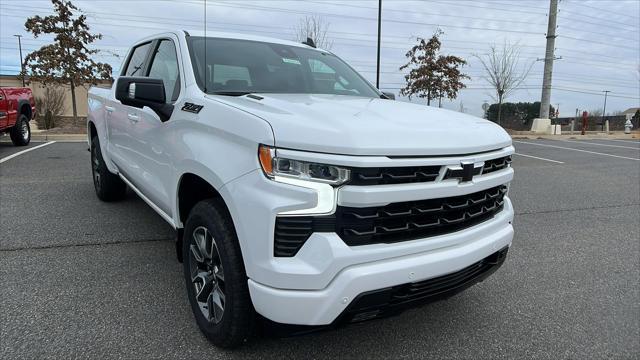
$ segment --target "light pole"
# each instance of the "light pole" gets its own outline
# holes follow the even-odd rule
[[[376,88],[380,89],[380,82],[379,84],[380,74],[380,57],[381,35],[381,16],[382,4],[382,0],[379,0],[378,17],[378,21],[377,54],[377,58],[376,79]]]
[[[605,95],[604,100],[603,112],[602,117],[602,129],[604,132],[605,122],[606,108],[607,94],[612,91],[606,90],[603,91]]]
[[[21,39],[22,35],[17,35],[13,35],[18,38],[19,50],[20,58],[21,76],[22,82],[22,86],[25,87],[25,77],[23,60],[21,44]]]

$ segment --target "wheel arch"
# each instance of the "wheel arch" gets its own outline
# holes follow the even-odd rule
[[[183,172],[179,178],[176,190],[176,206],[175,217],[176,229],[178,233],[176,247],[178,260],[182,262],[182,238],[184,226],[190,212],[197,203],[203,200],[210,199],[214,199],[221,207],[233,227],[232,231],[237,235],[236,225],[226,200],[219,190],[222,187],[220,183],[218,186],[214,185],[215,181],[208,180],[207,176],[203,176],[199,173],[195,172]],[[242,253],[242,245],[238,238],[240,247]]]
[[[21,115],[23,114],[27,116],[29,122],[33,117],[33,113],[31,105],[28,100],[20,100],[18,103],[18,114]]]
[[[87,129],[89,145],[91,145],[91,142],[94,136],[98,136],[97,128],[93,121],[92,120],[88,120],[90,121],[87,121]]]

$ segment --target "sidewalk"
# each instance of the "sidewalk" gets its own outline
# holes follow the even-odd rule
[[[607,134],[603,132],[593,131],[588,131],[585,135],[581,135],[580,131],[576,131],[572,134],[566,132],[561,135],[551,135],[532,133],[534,132],[517,131],[510,134],[513,139],[554,139],[558,140],[567,139],[581,139],[585,140],[596,139],[621,139],[619,140],[628,139],[630,140],[635,139],[640,139],[640,132],[636,131],[632,131],[631,134],[625,134],[621,131],[611,132]]]

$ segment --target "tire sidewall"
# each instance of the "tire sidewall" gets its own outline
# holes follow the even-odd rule
[[[100,145],[99,140],[97,136],[92,138],[91,145],[91,160],[92,178],[94,185],[95,190],[98,196],[102,196],[101,192],[103,187],[102,183],[97,186],[95,178],[95,172],[97,171],[100,175],[102,182],[104,175],[102,169],[105,165],[104,166],[104,161],[101,155],[100,151]],[[94,157],[98,158],[99,164],[98,169],[94,169],[93,163]]]
[[[23,114],[21,114],[15,124],[11,134],[13,143],[18,146],[25,146],[30,143],[31,135],[31,131],[29,123],[29,120],[27,116]],[[22,133],[22,126],[26,126],[28,131],[28,135],[27,139],[24,139]]]
[[[212,341],[217,344],[220,338],[223,338],[232,332],[235,306],[235,299],[233,295],[237,286],[246,286],[246,277],[243,271],[235,271],[234,266],[229,259],[231,248],[236,240],[228,231],[224,231],[225,222],[216,208],[205,202],[195,206],[186,222],[183,237],[183,262],[185,283],[189,301],[198,325],[202,332]],[[200,226],[205,226],[215,240],[221,258],[225,279],[225,307],[222,320],[216,324],[208,321],[200,311],[191,280],[190,275],[190,248],[193,231]]]

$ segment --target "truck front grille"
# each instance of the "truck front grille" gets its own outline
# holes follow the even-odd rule
[[[338,206],[334,215],[318,217],[309,216],[291,217],[280,216],[276,218],[274,241],[274,256],[294,256],[313,232],[336,232],[348,246],[352,246],[407,241],[455,232],[473,226],[490,219],[503,208],[507,187],[502,185],[470,194],[447,198],[395,203],[384,206],[359,208]]]
[[[478,224],[489,219],[502,209],[507,188],[505,185],[466,195],[456,197],[397,203],[379,207],[358,208],[350,207],[338,207],[336,214],[336,231],[345,242],[351,246],[404,241],[450,233]]]

